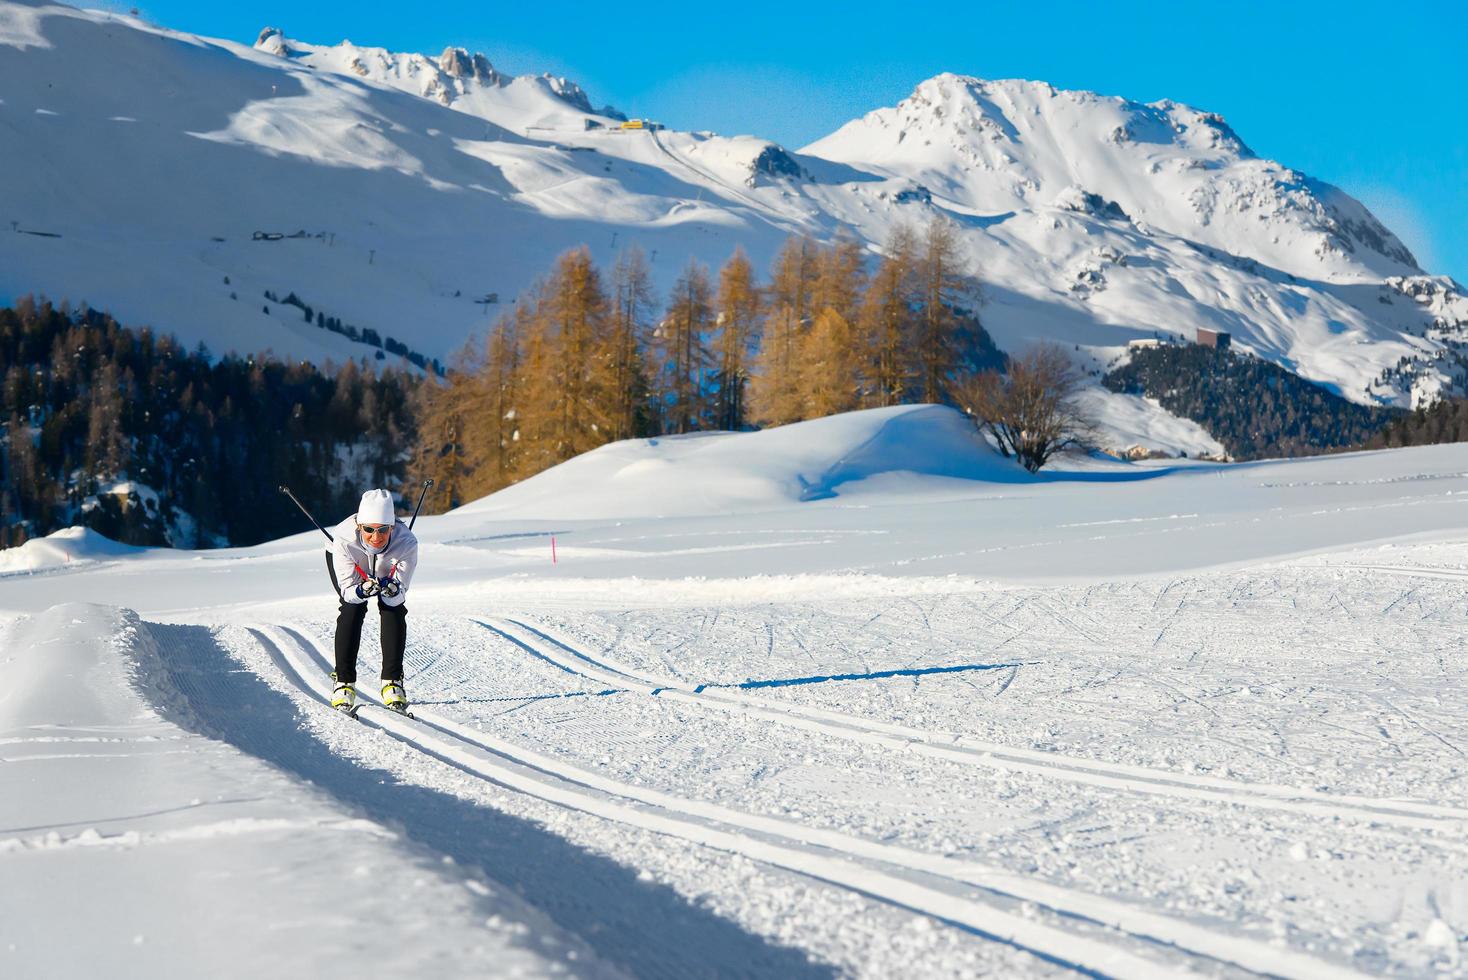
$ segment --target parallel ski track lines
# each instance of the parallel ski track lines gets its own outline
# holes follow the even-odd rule
[[[716,190],[739,201],[758,212],[769,214],[774,212],[767,204],[754,198],[682,155],[669,148],[662,141],[654,128],[647,131],[653,143],[663,154],[713,186]]]
[[[1437,567],[1342,563],[1314,566],[1299,566],[1312,569],[1373,571],[1402,576],[1457,581],[1468,579],[1468,570]]]
[[[1192,971],[1176,953],[1269,976],[1351,978],[1363,975],[1320,959],[1239,936],[1227,935],[1117,901],[1030,879],[1001,869],[881,843],[626,784],[470,728],[420,706],[416,723],[382,710],[363,714],[360,719],[455,767],[505,787],[563,806],[781,867],[958,925],[972,932],[1022,948],[1046,960],[1087,973],[1120,977],[1169,977]],[[326,700],[327,655],[319,640],[304,630],[266,627],[252,631],[289,679],[320,701]],[[1115,939],[1167,954],[1163,960],[1147,958],[1097,936],[1079,935],[1016,914],[974,897],[975,888],[1008,902],[1032,902],[1060,916],[1109,930]]]
[[[540,658],[551,659],[589,679],[666,698],[741,713],[790,726],[970,765],[1031,773],[1111,789],[1368,822],[1418,830],[1433,830],[1461,836],[1468,827],[1468,810],[1419,802],[1323,793],[1319,791],[1268,784],[1244,783],[1215,777],[1189,775],[982,742],[965,736],[952,736],[786,702],[774,701],[728,688],[716,688],[651,677],[590,656],[542,626],[516,620],[484,619],[475,621]]]

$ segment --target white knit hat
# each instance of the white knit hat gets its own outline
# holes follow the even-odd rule
[[[373,489],[364,493],[361,498],[356,517],[357,523],[376,525],[382,524],[391,525],[395,522],[393,498],[385,489]]]

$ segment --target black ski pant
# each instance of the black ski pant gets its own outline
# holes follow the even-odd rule
[[[341,601],[335,636],[335,660],[338,683],[355,683],[357,678],[356,668],[362,631],[369,603],[349,603]],[[406,604],[391,606],[378,599],[382,653],[382,679],[402,681],[403,677],[403,664],[406,641]]]
[[[357,679],[356,667],[362,631],[369,603],[349,603],[341,599],[335,634],[335,666],[338,683],[355,683]],[[403,680],[403,664],[406,642],[406,603],[394,606],[384,603],[379,596],[377,603],[379,611],[382,654],[382,680]],[[331,556],[327,555],[328,569],[332,573],[333,589],[336,581]]]

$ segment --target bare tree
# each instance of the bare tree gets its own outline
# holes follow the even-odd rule
[[[987,371],[961,378],[949,387],[954,401],[974,420],[979,429],[992,435],[1004,457],[1014,456],[1031,473],[1037,472],[1058,453],[1083,444],[1091,435],[1095,427],[1079,410],[1075,401],[1083,379],[1063,348],[1045,343],[1009,363],[1007,373]]]

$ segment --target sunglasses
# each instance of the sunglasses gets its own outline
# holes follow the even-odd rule
[[[360,530],[367,535],[387,534],[391,529],[392,525],[359,525]]]

